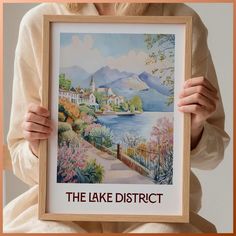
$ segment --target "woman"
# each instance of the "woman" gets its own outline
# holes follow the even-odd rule
[[[71,14],[90,15],[127,15],[168,16],[193,15],[193,39],[192,62],[192,79],[186,82],[180,95],[178,105],[181,112],[191,113],[192,120],[191,127],[191,166],[203,169],[211,169],[217,166],[223,158],[224,150],[230,140],[224,129],[224,113],[215,72],[210,53],[207,46],[207,30],[197,14],[190,8],[183,4],[79,4],[75,3],[65,4],[48,3],[42,4],[31,10],[25,15],[21,23],[15,58],[13,97],[12,111],[8,142],[13,164],[13,170],[16,176],[31,186],[31,189],[8,204],[4,210],[4,232],[112,232],[151,232],[200,232],[196,225],[191,224],[129,223],[81,222],[53,222],[41,221],[37,219],[38,173],[38,149],[39,141],[48,138],[52,131],[49,111],[39,105],[41,101],[41,87],[42,27],[42,15],[50,15],[54,14],[65,15]],[[201,185],[191,172],[190,203],[190,210],[197,213],[201,206]]]

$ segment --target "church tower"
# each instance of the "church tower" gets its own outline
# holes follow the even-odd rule
[[[90,85],[90,89],[93,91],[91,92],[95,92],[95,84],[93,76],[91,78]]]

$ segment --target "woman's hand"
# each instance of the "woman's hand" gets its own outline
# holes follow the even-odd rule
[[[178,104],[179,108],[179,111],[186,113],[191,113],[191,149],[194,149],[197,145],[201,138],[205,121],[216,111],[217,106],[219,99],[217,95],[217,90],[208,80],[203,77],[197,77],[188,80],[185,82],[184,87],[182,91],[179,96],[180,99]]]
[[[26,113],[24,121],[22,125],[24,138],[29,142],[29,147],[30,145],[31,150],[35,156],[38,156],[38,152],[39,142],[40,140],[47,139],[50,135],[52,131],[51,121],[49,118],[50,114],[48,110],[43,107],[40,106],[33,103],[29,105],[27,113]]]

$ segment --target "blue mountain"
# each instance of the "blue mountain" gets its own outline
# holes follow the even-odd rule
[[[149,88],[146,83],[141,80],[138,75],[132,74],[131,75],[117,79],[114,81],[110,83],[104,84],[101,86],[99,87],[105,87],[114,89],[118,88],[124,90],[135,90],[137,91],[147,89]]]
[[[152,76],[152,75],[146,72],[144,72],[140,74],[139,77],[142,81],[146,83],[149,87],[154,89],[158,92],[164,95],[168,96],[170,95],[169,88],[167,86],[163,85],[160,78]]]
[[[92,75],[96,84],[96,87],[102,86],[115,81],[121,78],[127,77],[128,76],[132,74],[133,73],[124,72],[120,72],[120,71],[116,69],[112,69],[108,66],[104,66],[106,67],[103,67],[98,70]]]
[[[90,75],[89,73],[82,68],[78,66],[74,66],[70,67],[60,68],[60,73],[64,73],[65,74],[67,79],[70,79],[72,83],[72,87],[77,88],[80,84],[81,88],[83,84],[87,82],[86,81]]]
[[[96,87],[103,87],[112,88],[113,92],[118,95],[123,96],[127,99],[131,99],[133,96],[138,95],[142,99],[144,111],[158,111],[162,112],[173,111],[173,105],[167,107],[166,102],[169,95],[169,91],[168,87],[164,86],[161,82],[160,78],[152,76],[150,73],[144,72],[138,75],[134,73],[128,72],[122,72],[116,69],[112,69],[108,66],[103,67],[98,70],[94,73],[90,74],[83,69],[77,66],[74,66],[66,68],[62,68],[59,73],[65,73],[67,78],[69,78],[72,82],[72,87],[77,87],[88,88],[92,77],[95,81]]]

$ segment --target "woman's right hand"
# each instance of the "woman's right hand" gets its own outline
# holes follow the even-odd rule
[[[52,131],[52,124],[50,118],[50,112],[45,108],[35,104],[31,103],[28,107],[27,113],[26,113],[23,124],[22,123],[23,132],[23,136],[29,143],[30,148],[34,155],[38,157],[38,153],[39,143],[40,140],[48,139]]]

